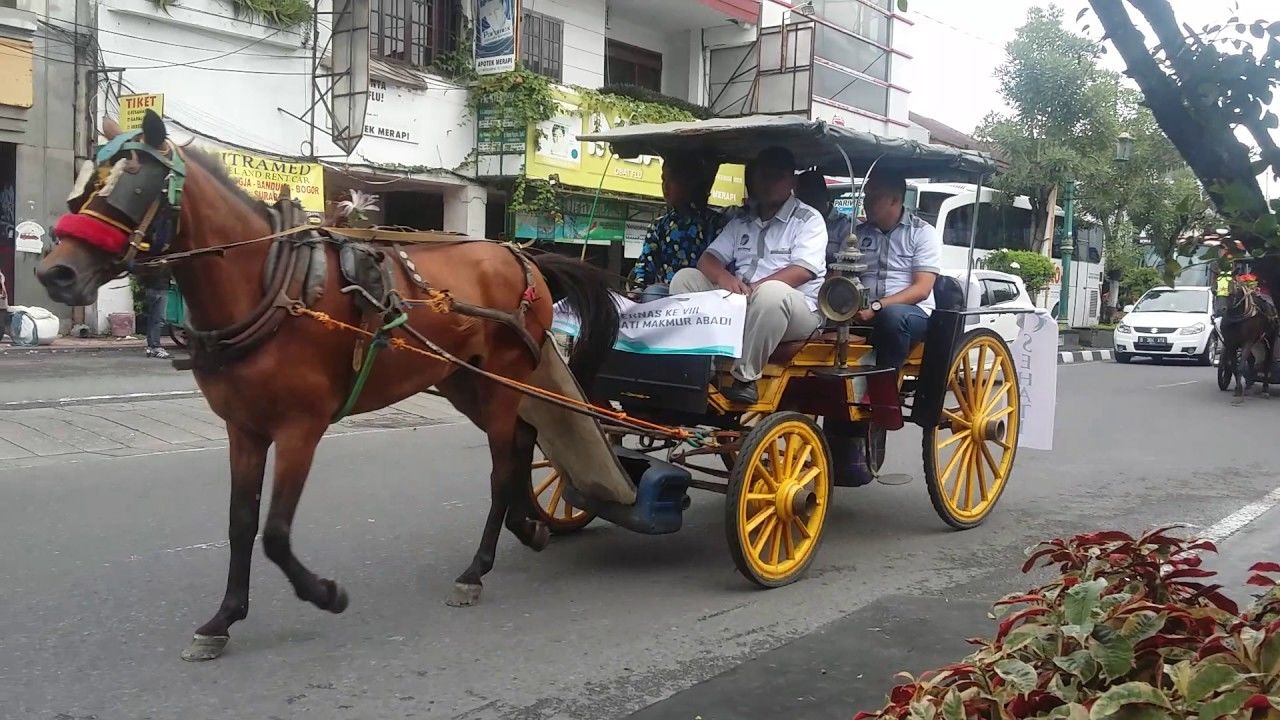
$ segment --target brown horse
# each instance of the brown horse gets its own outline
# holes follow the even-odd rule
[[[96,171],[79,184],[55,233],[59,242],[37,268],[37,277],[56,301],[79,306],[94,302],[96,289],[133,261],[172,260],[174,275],[186,300],[193,333],[240,324],[262,307],[271,241],[255,242],[274,233],[269,208],[240,191],[211,157],[170,144],[162,119],[148,112],[140,136],[111,143],[99,155]],[[209,405],[226,422],[231,466],[230,561],[225,597],[212,619],[199,627],[183,659],[206,660],[220,656],[229,638],[229,626],[247,616],[252,547],[259,528],[260,501],[268,448],[276,446],[271,502],[262,535],[265,554],[282,569],[299,597],[335,614],[345,610],[349,596],[337,582],[317,576],[297,559],[290,545],[290,529],[319,441],[352,388],[357,335],[329,330],[313,319],[285,312],[277,327],[256,347],[223,363],[195,363],[195,378]],[[583,319],[584,337],[575,345],[570,365],[584,387],[613,345],[619,322],[605,274],[590,266],[552,254],[531,259],[535,272],[511,246],[479,240],[404,246],[406,263],[394,266],[393,280],[409,302],[429,297],[423,286],[446,291],[457,303],[501,311],[522,320],[524,333],[511,324],[412,303],[407,326],[459,359],[517,381],[531,377],[552,320],[553,296],[562,295]],[[491,504],[480,545],[469,567],[457,579],[449,604],[468,605],[478,601],[482,578],[494,565],[496,546],[503,524],[526,546],[540,551],[548,541],[547,527],[534,520],[528,488],[537,431],[517,417],[521,392],[455,365],[405,352],[381,352],[352,413],[382,408],[433,387],[487,434],[492,459]],[[329,258],[311,309],[355,326],[365,317],[342,288],[336,243],[322,241]],[[108,141],[120,132],[109,123]],[[174,177],[185,178],[175,190]]]
[[[1235,385],[1233,403],[1241,404],[1247,376],[1250,381],[1256,379],[1262,383],[1261,395],[1268,398],[1272,363],[1278,327],[1275,308],[1252,288],[1242,283],[1233,281],[1220,327],[1223,349],[1219,359],[1221,375],[1234,377]]]

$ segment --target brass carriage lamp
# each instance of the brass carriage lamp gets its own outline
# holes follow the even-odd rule
[[[1121,163],[1130,161],[1131,159],[1134,142],[1133,137],[1127,132],[1123,132],[1116,138],[1115,152],[1115,156],[1114,160]]]

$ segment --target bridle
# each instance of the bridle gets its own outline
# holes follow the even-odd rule
[[[81,233],[94,236],[87,239],[78,234],[73,235],[114,255],[117,263],[124,271],[132,270],[138,258],[154,258],[164,254],[179,230],[182,195],[187,173],[186,161],[177,145],[169,140],[162,151],[139,139],[140,129],[119,134],[98,150],[93,161],[85,162],[68,203],[70,224],[85,224],[74,217],[89,218],[125,234],[123,245],[117,249],[118,235],[112,232]],[[110,168],[100,187],[90,190],[89,186],[94,174],[103,171]],[[103,202],[114,212],[108,213],[95,206],[95,200]],[[143,162],[141,155],[149,156],[155,163]]]

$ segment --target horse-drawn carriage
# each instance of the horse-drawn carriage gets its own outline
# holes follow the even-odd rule
[[[642,355],[616,348],[595,382],[595,397],[653,424],[652,430],[604,421],[599,431],[613,443],[619,467],[607,469],[583,460],[584,436],[566,442],[555,427],[540,427],[540,444],[547,458],[536,464],[531,493],[543,521],[558,533],[577,531],[598,516],[640,533],[660,534],[679,530],[689,487],[726,494],[725,525],[728,544],[738,569],[757,585],[774,587],[793,582],[807,569],[821,540],[834,486],[865,484],[879,474],[885,453],[885,434],[911,421],[923,429],[923,465],[929,497],[938,515],[952,528],[973,528],[989,515],[1007,484],[1014,464],[1020,417],[1019,389],[1010,351],[999,335],[987,329],[966,330],[967,305],[960,282],[941,274],[934,285],[937,307],[930,319],[926,341],[914,348],[901,371],[875,369],[874,352],[850,321],[865,301],[856,279],[860,252],[849,242],[829,273],[818,302],[828,324],[808,340],[783,343],[773,354],[759,384],[758,402],[738,407],[720,391],[730,379],[725,359],[694,355]],[[803,119],[758,117],[629,127],[580,139],[608,143],[623,157],[701,152],[723,163],[742,163],[772,144],[790,148],[801,167],[816,167],[828,175],[864,177],[873,165],[908,177],[973,178],[979,183],[993,165],[979,153],[885,138]],[[822,423],[833,418],[850,421],[856,433],[834,459]],[[590,475],[597,491],[611,484],[604,495],[576,481]],[[696,462],[708,458],[721,460],[722,468]]]
[[[846,242],[818,297],[828,327],[807,340],[778,347],[750,406],[735,406],[718,387],[724,374],[712,357],[639,357],[609,350],[621,322],[604,273],[577,261],[459,234],[313,226],[287,196],[270,208],[242,193],[213,157],[170,141],[162,118],[148,110],[139,131],[104,122],[106,143],[84,167],[54,231],[59,241],[37,267],[37,276],[55,301],[86,305],[109,278],[143,266],[171,266],[191,310],[190,366],[212,409],[226,421],[231,455],[230,554],[225,596],[182,657],[207,661],[223,654],[231,625],[247,617],[250,568],[269,448],[275,448],[270,506],[260,532],[266,555],[282,569],[298,597],[334,614],[349,606],[343,586],[310,570],[292,551],[291,526],[319,442],[335,419],[384,407],[433,387],[487,434],[492,462],[490,507],[477,551],[447,600],[459,607],[477,602],[503,526],[534,551],[547,546],[549,528],[570,532],[597,515],[629,529],[653,534],[678,531],[691,486],[725,493],[728,542],[739,569],[760,586],[786,585],[802,574],[819,546],[835,485],[863,483],[881,470],[885,434],[911,421],[923,428],[925,478],[934,508],[949,525],[975,527],[992,511],[1012,472],[1021,417],[1019,388],[1009,350],[999,335],[984,329],[966,331],[965,290],[947,276],[939,276],[926,341],[912,351],[902,370],[876,370],[871,348],[850,324],[865,300],[857,278],[861,252]],[[582,140],[610,142],[620,155],[704,152],[722,162],[742,162],[769,144],[787,146],[801,163],[829,174],[865,177],[873,164],[909,177],[982,176],[994,167],[985,155],[859,133],[805,120],[769,117],[628,128]],[[567,364],[548,339],[557,299],[583,320]],[[822,419],[841,419],[855,430],[834,462]],[[549,459],[550,478],[532,478],[535,442]],[[578,380],[610,400],[613,408],[588,403]],[[690,472],[697,457],[720,458],[724,469],[702,466]]]

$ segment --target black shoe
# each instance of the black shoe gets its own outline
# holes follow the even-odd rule
[[[742,381],[735,378],[730,386],[722,390],[722,394],[734,404],[743,405],[755,405],[758,401],[758,393],[755,381]]]

